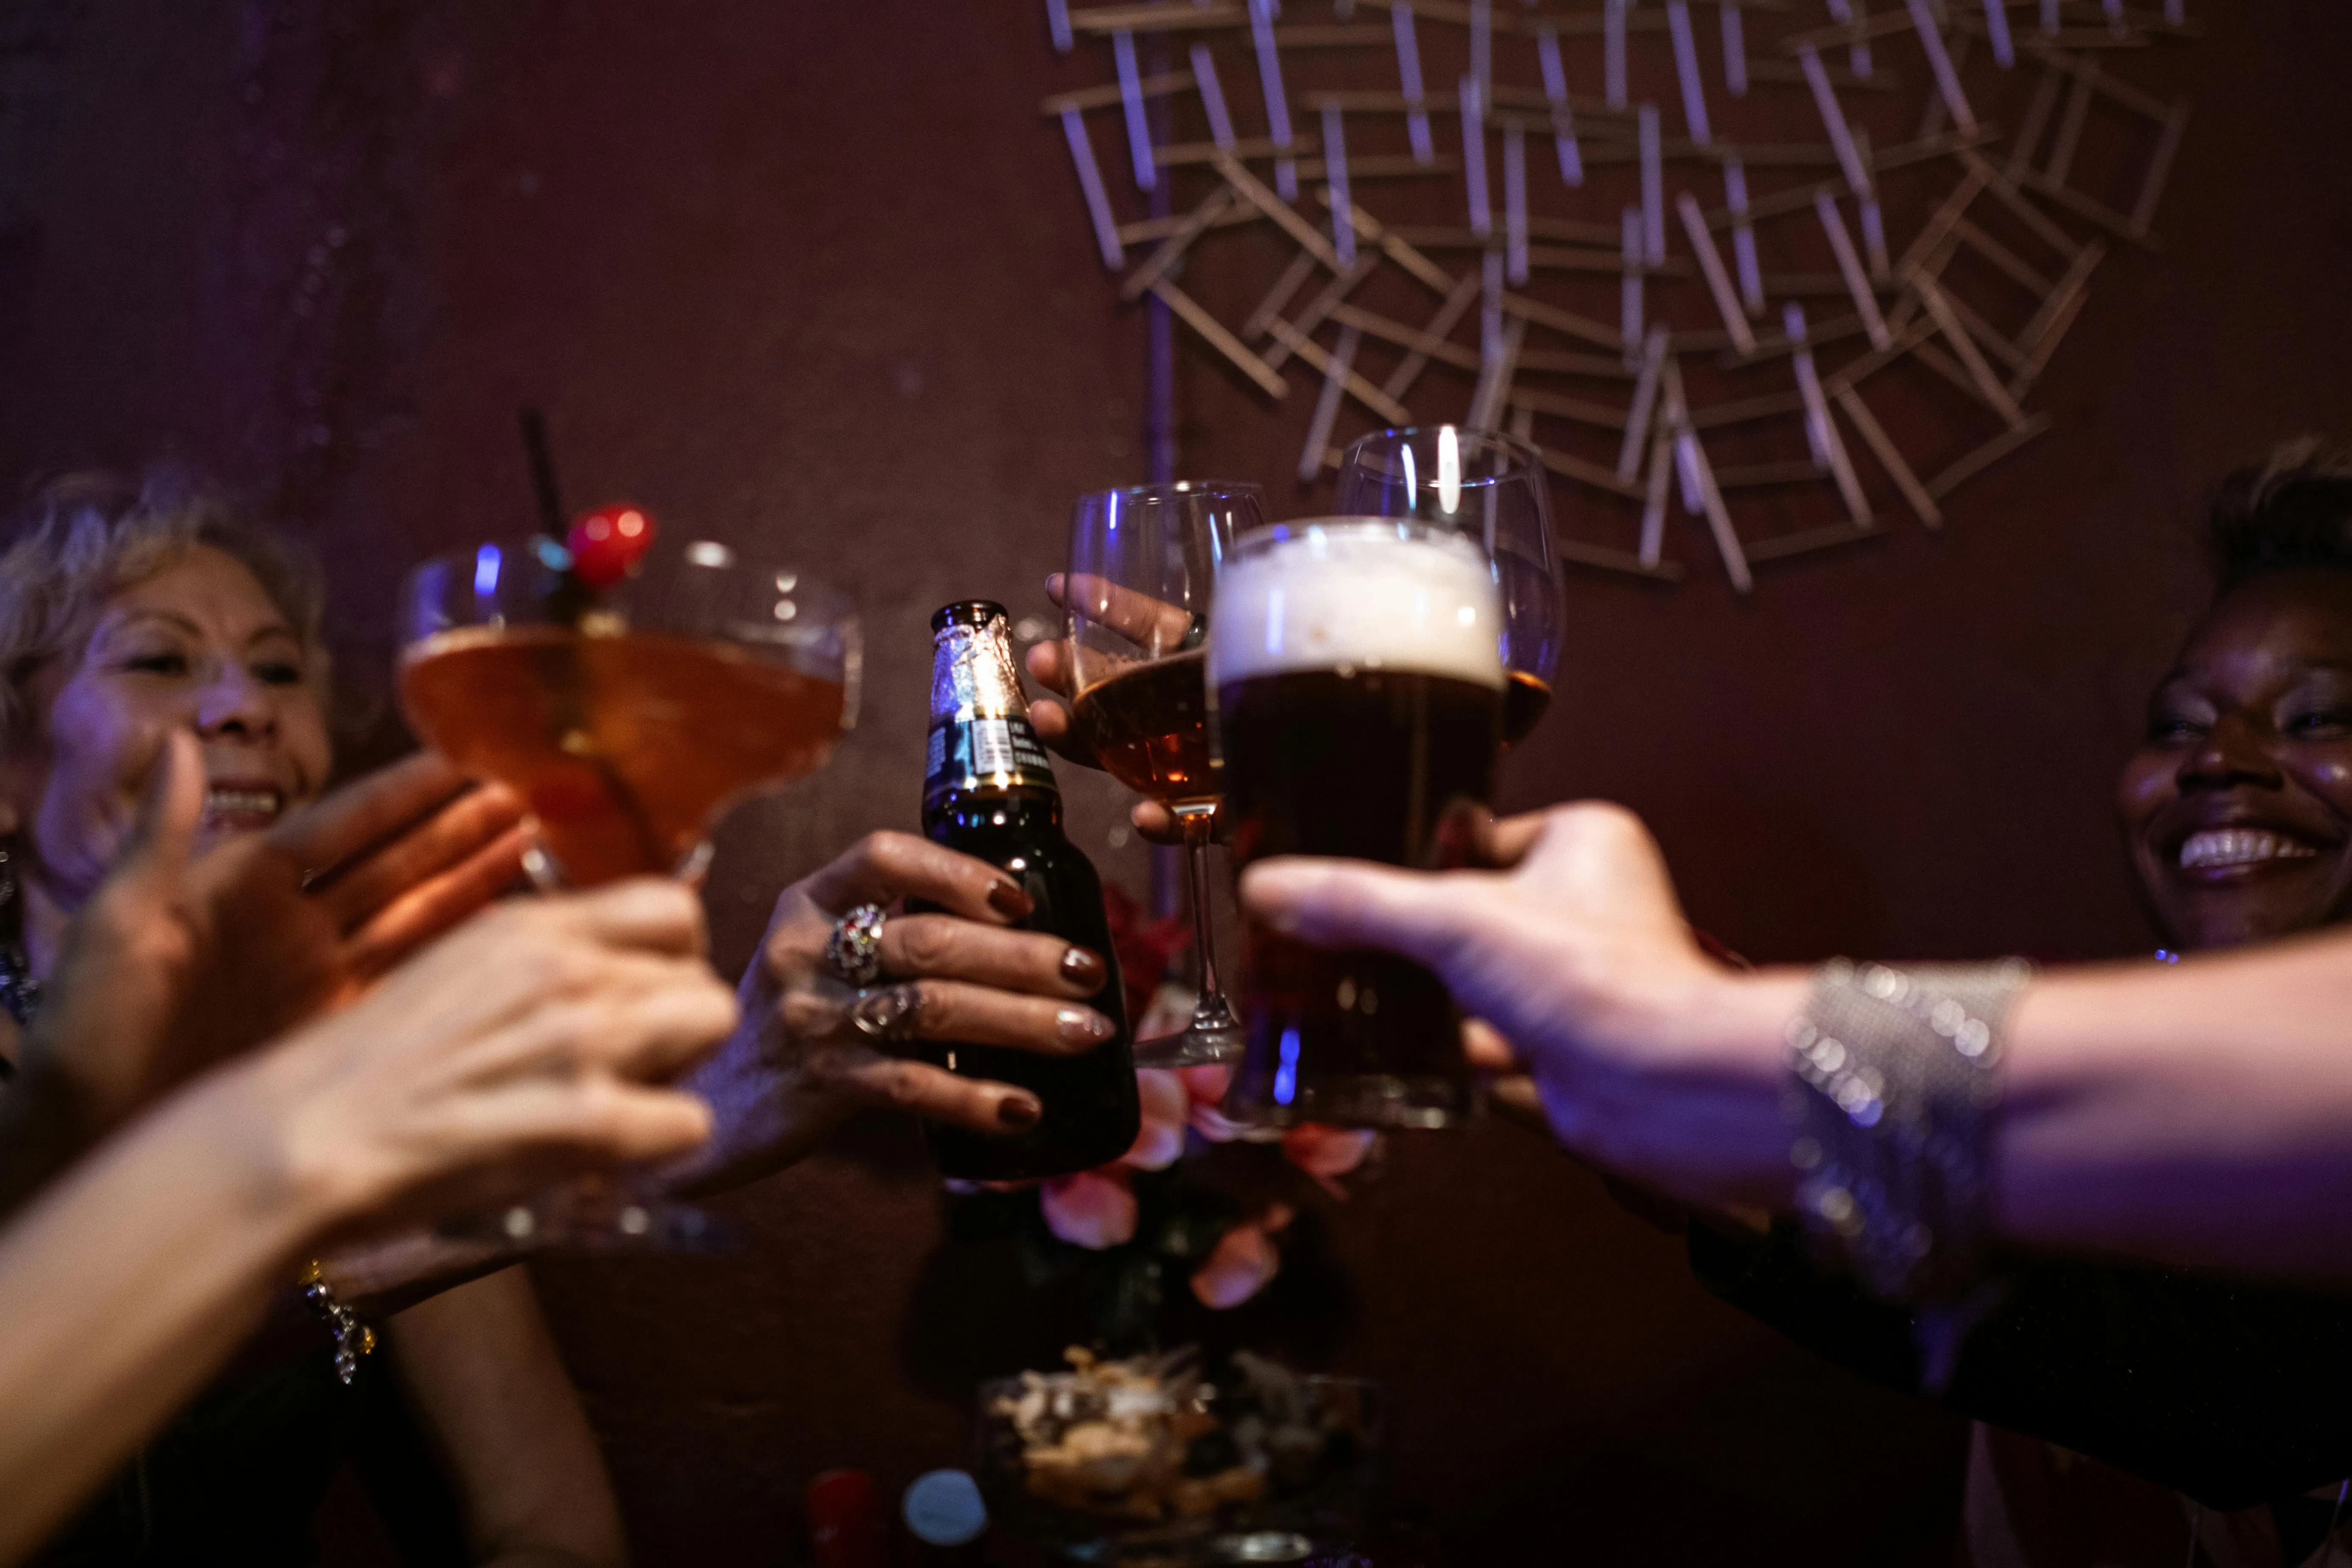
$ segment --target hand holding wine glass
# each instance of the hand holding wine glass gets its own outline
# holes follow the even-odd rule
[[[1079,499],[1073,512],[1070,569],[1057,586],[1069,620],[1067,639],[1047,663],[1073,698],[1066,732],[1087,758],[1160,807],[1184,846],[1202,984],[1193,1017],[1185,1029],[1162,1040],[1137,1042],[1137,1060],[1144,1066],[1176,1067],[1234,1060],[1242,1050],[1239,1026],[1219,984],[1205,887],[1207,850],[1215,834],[1221,791],[1208,725],[1206,675],[1210,612],[1219,571],[1236,537],[1264,525],[1263,509],[1256,486],[1208,481],[1182,481],[1092,493]]]
[[[1034,700],[1030,708],[1032,721],[1041,741],[1058,756],[1087,768],[1105,768],[1073,716],[1076,668],[1067,642],[1051,638],[1031,646],[1024,656],[1026,674],[1054,695]],[[1173,813],[1158,799],[1147,797],[1138,800],[1130,809],[1130,825],[1149,842],[1169,846],[1184,844],[1183,828]],[[1049,602],[1066,616],[1073,589],[1069,574],[1058,572],[1046,577],[1045,591]]]
[[[703,960],[699,902],[677,883],[642,878],[591,892],[504,904],[399,963],[355,1000],[179,1087],[45,1188],[0,1236],[0,1301],[11,1329],[0,1363],[0,1477],[11,1503],[0,1515],[0,1558],[15,1562],[226,1361],[299,1260],[335,1240],[509,1197],[562,1174],[681,1153],[707,1135],[709,1110],[666,1083],[731,1025],[734,1005]],[[166,883],[182,878],[204,790],[193,767],[167,831],[116,872]]]

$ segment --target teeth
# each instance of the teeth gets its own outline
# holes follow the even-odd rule
[[[280,798],[278,792],[270,790],[247,790],[216,788],[207,791],[205,808],[207,815],[250,815],[275,816],[279,808]]]
[[[2178,861],[2182,869],[2253,864],[2273,860],[2313,858],[2317,852],[2311,847],[2268,831],[2252,829],[2204,830],[2190,836],[2182,845]]]

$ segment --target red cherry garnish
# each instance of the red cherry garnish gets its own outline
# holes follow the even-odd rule
[[[651,543],[656,534],[655,519],[642,508],[627,503],[613,503],[583,512],[573,521],[565,542],[572,559],[573,574],[583,586],[594,591],[608,588],[626,576]]]

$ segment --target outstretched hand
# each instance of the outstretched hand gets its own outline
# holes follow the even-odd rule
[[[498,1203],[577,1172],[675,1156],[701,1143],[711,1127],[709,1108],[669,1084],[735,1024],[735,1004],[705,960],[705,929],[697,895],[671,879],[638,878],[587,892],[510,901],[395,967],[350,1005],[322,1016],[209,1082],[258,1089],[254,1131],[274,1169],[331,1229],[370,1231]]]
[[[26,1047],[27,1073],[57,1074],[70,1087],[79,1139],[96,1138],[205,1067],[246,1049],[356,994],[407,955],[479,909],[518,879],[524,844],[520,805],[502,788],[475,788],[440,757],[425,752],[362,779],[291,815],[266,833],[239,838],[191,859],[205,783],[194,739],[180,731],[163,749],[133,832],[116,866],[74,921]]]
[[[1465,1011],[1488,1025],[1528,1071],[1553,1131],[1572,1150],[1612,1170],[1697,1202],[1769,1201],[1785,1184],[1785,1153],[1773,1114],[1769,1146],[1759,1146],[1755,1107],[1777,1101],[1779,1061],[1750,1047],[1757,1031],[1714,1027],[1728,1012],[1793,1011],[1801,996],[1756,990],[1789,982],[1738,979],[1703,953],[1681,911],[1659,848],[1637,818],[1615,806],[1585,803],[1496,824],[1491,858],[1509,870],[1424,873],[1345,860],[1283,857],[1260,862],[1244,872],[1241,896],[1253,916],[1315,946],[1381,948],[1423,963],[1444,979]],[[1508,1066],[1490,1041],[1482,1050],[1489,1068]]]

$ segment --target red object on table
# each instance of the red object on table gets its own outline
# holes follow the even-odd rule
[[[888,1568],[888,1536],[878,1489],[872,1477],[862,1470],[836,1469],[820,1473],[811,1483],[805,1496],[815,1568]]]
[[[642,508],[629,503],[613,503],[581,513],[572,523],[564,543],[572,559],[572,574],[589,590],[608,588],[625,577],[653,542],[656,530],[652,515]]]

